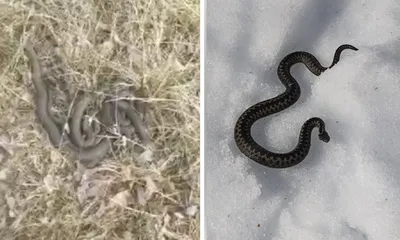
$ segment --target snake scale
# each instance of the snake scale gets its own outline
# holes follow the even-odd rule
[[[250,107],[241,114],[236,123],[234,130],[234,137],[236,144],[241,152],[246,156],[256,162],[267,167],[274,168],[286,168],[294,166],[303,161],[308,154],[311,144],[311,133],[314,128],[318,128],[319,132],[319,139],[326,143],[330,141],[330,137],[325,128],[325,124],[323,120],[317,117],[309,118],[303,125],[301,129],[297,146],[292,151],[285,153],[276,153],[269,151],[258,144],[251,136],[251,127],[257,120],[279,112],[291,106],[298,101],[301,93],[300,86],[290,73],[291,67],[297,63],[303,63],[314,75],[318,76],[326,70],[331,68],[339,62],[341,52],[346,49],[357,51],[357,48],[348,44],[344,44],[337,48],[333,61],[330,67],[323,67],[317,59],[311,54],[307,52],[299,51],[291,53],[282,59],[278,67],[277,74],[280,80],[285,87],[286,91],[275,97],[255,104]]]
[[[103,159],[110,149],[110,142],[108,138],[104,138],[95,143],[92,135],[90,140],[84,141],[81,131],[81,120],[90,100],[87,95],[81,95],[72,114],[71,129],[71,134],[63,134],[62,128],[50,114],[50,98],[49,91],[43,80],[42,72],[38,57],[31,42],[27,41],[24,47],[24,51],[31,65],[32,79],[36,92],[35,105],[36,103],[36,113],[43,127],[48,134],[51,144],[58,148],[63,148],[77,153],[79,159],[82,164],[89,168],[95,167]],[[151,141],[144,128],[143,124],[139,115],[133,106],[122,100],[120,101],[104,101],[100,113],[101,117],[101,121],[104,125],[104,130],[110,127],[117,122],[114,113],[122,114],[123,112],[137,132],[140,140],[147,146],[151,145]]]

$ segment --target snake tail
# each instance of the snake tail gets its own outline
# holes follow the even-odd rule
[[[355,50],[353,51],[358,51],[358,48],[355,47],[351,45],[347,44],[342,44],[344,45],[339,46],[334,55],[334,58],[332,63],[330,67],[327,67],[330,69],[339,62],[341,53],[346,49]]]

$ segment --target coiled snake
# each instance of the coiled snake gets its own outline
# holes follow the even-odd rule
[[[44,82],[41,69],[38,58],[31,42],[27,41],[24,50],[30,62],[32,73],[32,78],[36,91],[36,112],[39,119],[49,136],[50,141],[56,148],[63,148],[77,153],[79,159],[82,164],[89,168],[95,167],[104,157],[108,152],[110,148],[110,141],[106,138],[101,139],[99,142],[89,141],[92,144],[87,144],[83,139],[81,132],[81,126],[80,122],[83,116],[84,111],[89,103],[89,98],[85,95],[80,97],[80,99],[77,103],[74,111],[72,115],[71,127],[72,131],[70,135],[64,135],[61,127],[50,114],[49,93],[48,89]],[[147,146],[152,146],[151,140],[147,134],[141,121],[140,117],[132,106],[123,100],[114,102],[104,102],[101,111],[101,120],[105,125],[104,129],[110,127],[117,122],[113,113],[121,114],[124,113],[137,132],[140,140]]]
[[[277,74],[280,80],[287,90],[276,97],[257,103],[245,110],[237,120],[234,131],[234,137],[236,144],[241,152],[249,158],[262,165],[272,168],[286,168],[294,166],[298,164],[304,160],[308,153],[311,145],[311,133],[314,128],[318,128],[319,132],[319,139],[326,143],[330,141],[330,137],[328,133],[325,129],[325,124],[323,120],[317,117],[309,118],[303,125],[301,129],[297,146],[292,151],[285,153],[275,153],[267,150],[255,142],[251,135],[251,127],[257,120],[279,112],[293,105],[299,99],[301,92],[300,86],[290,74],[290,68],[297,63],[303,63],[314,75],[318,76],[326,70],[331,68],[339,62],[341,52],[346,49],[357,51],[358,49],[351,45],[345,44],[339,47],[336,51],[331,66],[327,68],[322,66],[316,58],[311,53],[300,51],[291,53],[284,58],[280,63],[277,70]]]

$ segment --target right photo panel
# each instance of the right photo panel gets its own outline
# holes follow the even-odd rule
[[[400,150],[398,146],[400,139],[400,40],[399,16],[400,2],[391,0],[378,4],[374,1],[284,0],[246,0],[207,1],[205,12],[204,105],[205,112],[204,123],[204,222],[206,239],[231,240],[253,239],[274,240],[311,240],[332,239],[363,240],[400,239],[400,215],[398,199],[400,199]]]

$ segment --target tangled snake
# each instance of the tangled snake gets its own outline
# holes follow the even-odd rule
[[[331,66],[327,68],[322,66],[316,58],[311,53],[300,51],[291,53],[284,58],[280,63],[278,67],[277,74],[280,80],[287,90],[276,97],[257,103],[245,110],[237,120],[234,131],[234,137],[236,144],[241,152],[246,156],[256,162],[267,167],[274,168],[286,168],[294,166],[298,164],[304,160],[308,153],[311,145],[311,133],[314,128],[319,128],[319,139],[326,143],[330,141],[330,137],[328,133],[325,129],[325,124],[323,120],[317,117],[310,118],[302,126],[297,146],[292,151],[285,153],[275,153],[267,150],[255,142],[251,135],[251,127],[257,120],[279,112],[293,105],[299,99],[301,92],[300,86],[290,74],[290,68],[297,63],[303,63],[314,75],[318,76],[326,70],[331,68],[339,62],[341,52],[346,49],[357,51],[358,49],[351,45],[345,44],[339,47],[336,51]]]
[[[72,151],[78,154],[77,156],[82,164],[89,168],[95,167],[103,159],[110,149],[110,142],[108,138],[104,138],[95,144],[94,140],[95,134],[90,134],[88,141],[84,141],[81,131],[81,120],[90,100],[87,95],[81,95],[72,114],[71,129],[71,134],[67,135],[63,134],[62,127],[58,125],[50,114],[49,93],[48,89],[43,80],[42,73],[38,57],[31,42],[27,41],[24,48],[25,53],[31,65],[32,79],[36,92],[36,113],[43,127],[48,134],[51,144],[56,147]],[[102,121],[106,129],[110,127],[116,123],[116,118],[114,113],[118,113],[118,115],[124,114],[135,128],[137,132],[139,139],[147,146],[151,145],[151,141],[144,127],[140,117],[133,106],[124,101],[104,101],[100,112]]]

